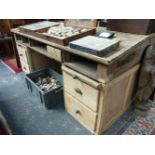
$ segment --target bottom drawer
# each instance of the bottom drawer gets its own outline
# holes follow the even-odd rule
[[[65,95],[65,107],[67,111],[68,112],[76,119],[82,124],[90,130],[93,131],[95,130],[96,118],[97,114],[86,107],[73,97],[66,92],[64,93]]]
[[[25,62],[21,61],[21,66],[22,70],[26,73],[30,73],[30,68]]]

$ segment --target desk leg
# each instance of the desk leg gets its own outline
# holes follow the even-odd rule
[[[11,32],[12,39],[13,51],[16,58],[17,65],[20,69],[21,67],[20,60],[18,54],[16,46],[15,37],[14,39],[14,34]]]

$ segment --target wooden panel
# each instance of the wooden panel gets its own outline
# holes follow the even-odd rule
[[[97,111],[98,102],[99,90],[90,85],[88,85],[94,82],[97,85],[99,85],[99,83],[95,82],[92,80],[88,79],[88,81],[84,81],[81,75],[78,73],[74,71],[72,71],[68,69],[68,72],[64,71],[63,73],[64,83],[64,87],[65,91],[66,91],[73,96],[82,103],[94,111]],[[85,79],[86,80],[87,80],[86,76]],[[89,84],[87,84],[88,82]]]
[[[68,112],[76,119],[82,124],[90,130],[93,131],[95,130],[96,118],[96,113],[93,112],[86,107],[77,100],[67,93],[65,91],[65,107],[67,111]]]
[[[107,88],[106,92],[107,90],[108,92],[104,100],[104,112],[102,122],[104,125],[105,126],[122,110],[124,106],[124,99],[126,94],[126,90],[128,85],[127,85],[129,81],[129,77],[127,77],[123,79],[115,84],[112,85],[114,86]]]
[[[138,72],[134,72],[136,73],[131,74],[129,78],[131,78],[129,80],[127,93],[128,93],[126,96],[125,100],[124,103],[125,101],[124,105],[124,109],[128,108],[128,107],[133,101],[134,94],[137,92],[135,92],[136,90],[137,76]]]
[[[96,132],[100,134],[102,133],[114,123],[118,118],[126,109],[129,104],[131,104],[135,81],[136,79],[136,74],[139,67],[139,64],[128,71],[121,75],[117,78],[112,81],[108,84],[107,85],[103,85],[103,95],[105,96],[100,96],[99,110],[99,114],[97,128]]]
[[[47,51],[51,57],[52,58],[55,60],[57,60],[59,62],[63,61],[62,60],[61,51],[62,50],[54,48],[50,46],[47,46]]]
[[[18,44],[17,43],[17,48],[20,60],[26,62],[24,63],[29,64],[29,62],[27,54],[27,49],[24,45]]]

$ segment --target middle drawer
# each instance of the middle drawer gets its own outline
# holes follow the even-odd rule
[[[66,91],[82,103],[88,107],[92,110],[96,112],[97,110],[99,94],[99,85],[101,84],[84,76],[71,69],[67,68],[69,67],[62,66],[64,82],[64,87],[65,91]]]
[[[28,55],[27,51],[27,47],[23,46],[25,45],[17,44],[17,48],[20,59],[21,60],[25,62],[27,64],[29,64],[28,57],[28,56],[27,53]]]

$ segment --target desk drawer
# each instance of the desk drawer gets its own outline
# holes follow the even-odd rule
[[[23,61],[27,64],[29,64],[28,60],[27,51],[27,47],[23,46],[25,45],[17,44],[17,48],[19,56],[21,61]]]
[[[63,69],[64,87],[65,91],[66,91],[82,103],[86,106],[90,108],[92,110],[96,112],[97,110],[99,94],[99,83],[84,76],[64,66],[61,68]]]
[[[47,51],[52,58],[60,62],[62,61],[61,50],[50,46],[47,46]]]
[[[68,113],[69,113],[82,124],[89,129],[93,131],[95,130],[96,120],[97,114],[89,109],[89,108],[86,107],[73,97],[66,92],[64,93],[65,95],[65,107]]]
[[[21,61],[21,66],[22,70],[26,73],[30,73],[30,69],[29,65],[28,65],[23,61]]]

